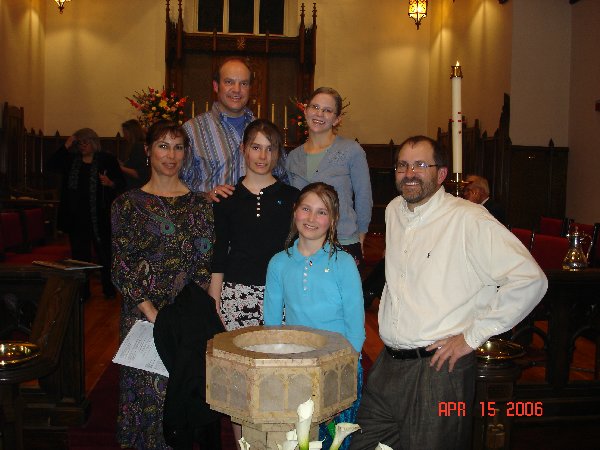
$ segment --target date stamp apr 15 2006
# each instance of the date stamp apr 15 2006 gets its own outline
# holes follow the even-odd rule
[[[535,416],[539,417],[543,416],[543,402],[519,401],[512,401],[506,402],[506,408],[497,408],[496,402],[490,401],[485,402],[479,402],[479,411],[482,417],[493,417],[505,411],[506,417],[530,417]],[[442,417],[459,416],[466,416],[466,402],[454,401],[452,402],[439,402],[438,407],[438,416]]]

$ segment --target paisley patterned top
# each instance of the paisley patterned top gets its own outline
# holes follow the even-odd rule
[[[124,194],[115,201],[112,207],[113,281],[124,297],[124,313],[131,309],[137,310],[137,304],[147,299],[152,301],[157,309],[172,301],[185,285],[192,280],[204,287],[210,280],[210,267],[214,237],[212,208],[202,195],[191,193],[177,197],[160,197],[135,189]]]
[[[137,307],[141,301],[150,300],[158,310],[170,303],[189,281],[194,281],[203,287],[207,286],[211,276],[210,268],[214,238],[212,206],[199,194],[190,193],[177,197],[159,197],[134,188],[117,198],[112,206],[112,210],[113,282],[123,296],[120,325],[121,342],[137,319],[145,319]],[[117,424],[117,439],[121,446],[139,449],[168,449],[163,437],[162,414],[167,378],[150,372],[121,366],[119,404]]]

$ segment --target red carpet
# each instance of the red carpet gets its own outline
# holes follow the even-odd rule
[[[122,450],[115,438],[118,401],[118,382],[119,372],[118,365],[111,363],[107,368],[90,394],[89,399],[91,406],[91,414],[86,424],[80,428],[71,428],[68,433],[69,450]],[[221,425],[221,434],[222,450],[235,450],[236,448],[229,417],[224,416]],[[367,356],[363,355],[363,367],[365,374],[365,378],[372,363]]]

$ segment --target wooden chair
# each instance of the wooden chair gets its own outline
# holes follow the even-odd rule
[[[562,269],[562,263],[569,247],[569,241],[564,237],[552,236],[541,234],[534,234],[532,241],[531,254],[544,271],[558,269]]]
[[[569,229],[570,219],[566,218],[561,219],[541,216],[538,226],[538,233],[540,234],[554,236],[565,236]]]
[[[509,228],[513,234],[518,238],[529,251],[531,251],[534,235],[533,231],[528,229],[513,227]]]

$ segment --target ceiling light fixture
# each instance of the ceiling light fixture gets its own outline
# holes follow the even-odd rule
[[[70,2],[72,0],[55,0],[56,4],[57,3],[60,13],[61,14],[62,14],[64,9],[64,5],[66,2]]]

